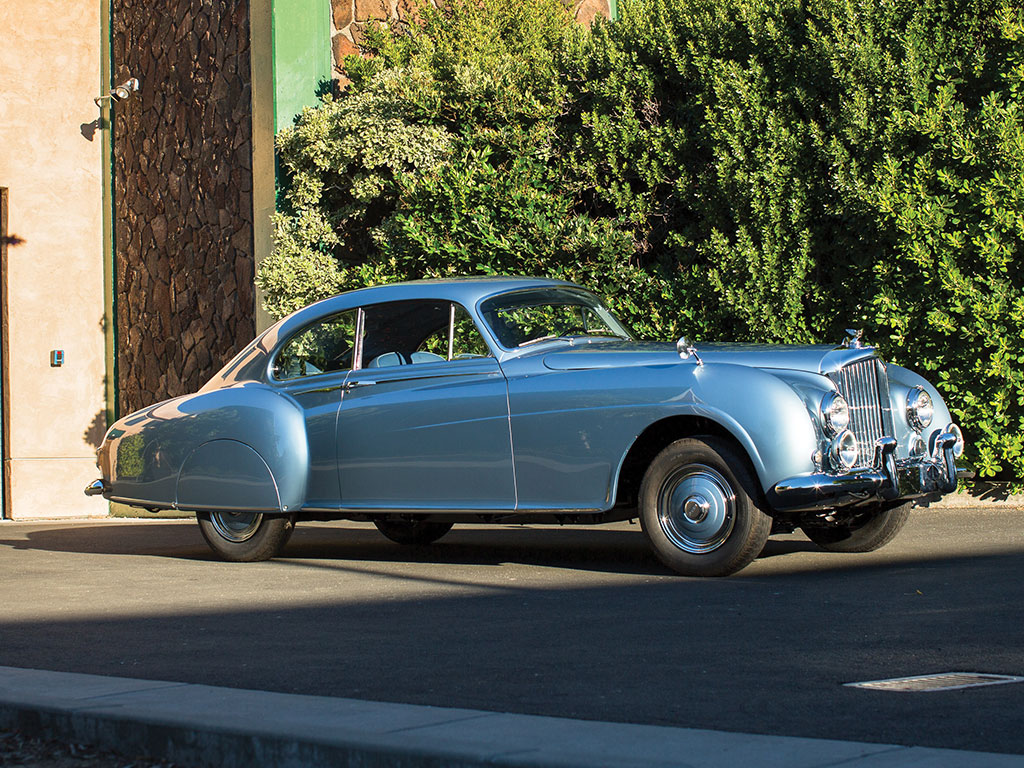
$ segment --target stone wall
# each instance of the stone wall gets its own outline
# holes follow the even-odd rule
[[[254,335],[251,122],[249,0],[113,0],[111,17],[114,82],[137,76],[142,86],[139,95],[114,108],[114,171],[119,410],[122,414],[169,397],[194,391]]]
[[[364,37],[366,25],[372,21],[395,23],[411,23],[415,18],[418,0],[332,0],[332,55],[336,78],[342,87],[347,83],[341,65],[345,56],[359,53]],[[562,0],[567,6],[571,4],[575,20],[580,23],[590,25],[598,15],[610,16],[609,0]],[[443,6],[444,0],[429,0],[434,6]]]

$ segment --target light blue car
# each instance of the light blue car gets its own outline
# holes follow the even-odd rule
[[[195,511],[205,539],[220,556],[233,561],[263,560],[280,553],[298,520],[371,520],[386,537],[403,544],[428,545],[458,523],[603,523],[638,518],[658,558],[681,575],[711,576],[732,574],[757,558],[770,534],[800,529],[828,551],[871,551],[893,539],[915,505],[956,489],[964,440],[937,391],[919,375],[881,360],[853,334],[839,347],[641,342],[587,290],[558,280],[503,277],[405,283],[352,291],[311,305],[278,322],[246,347],[197,393],[162,402],[121,419],[109,430],[97,456],[102,475],[85,493],[145,508]]]

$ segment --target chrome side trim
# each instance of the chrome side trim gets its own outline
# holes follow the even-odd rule
[[[294,394],[304,394],[327,393],[344,389],[347,387],[344,383],[339,383],[317,388],[307,389],[298,389],[294,391],[289,390],[289,393]]]
[[[357,311],[355,335],[352,364],[352,370],[359,370],[363,368],[362,362],[364,334],[365,334],[365,310],[360,306]]]
[[[456,310],[456,303],[450,303],[449,316],[447,355],[447,359],[449,362],[453,360],[454,356],[454,341]]]

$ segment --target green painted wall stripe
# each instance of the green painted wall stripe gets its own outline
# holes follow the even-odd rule
[[[253,253],[256,271],[271,252],[273,245],[271,218],[275,210],[276,180],[275,173],[274,130],[275,126],[274,103],[272,21],[272,0],[250,0],[250,50],[252,89],[252,192],[253,214]],[[273,321],[262,307],[263,297],[262,291],[257,285],[254,294],[254,308],[257,332],[264,331]]]
[[[106,418],[108,428],[119,415],[118,401],[116,294],[116,257],[113,227],[113,209],[114,203],[112,121],[109,107],[101,108],[102,174],[102,230],[104,309],[105,381]],[[101,14],[100,93],[106,93],[112,85],[111,78],[111,41],[112,31],[111,26],[112,0],[100,0]]]
[[[610,18],[613,22],[618,19],[618,0],[609,0],[609,6]]]
[[[272,22],[274,73],[275,131],[289,125],[305,106],[317,105],[322,89],[331,82],[331,25],[329,0],[273,0]]]

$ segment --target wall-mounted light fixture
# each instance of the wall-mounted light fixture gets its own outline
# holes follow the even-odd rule
[[[136,78],[132,77],[114,88],[105,95],[97,97],[93,100],[98,107],[102,108],[104,100],[113,103],[118,103],[129,99],[140,90],[140,81]]]

